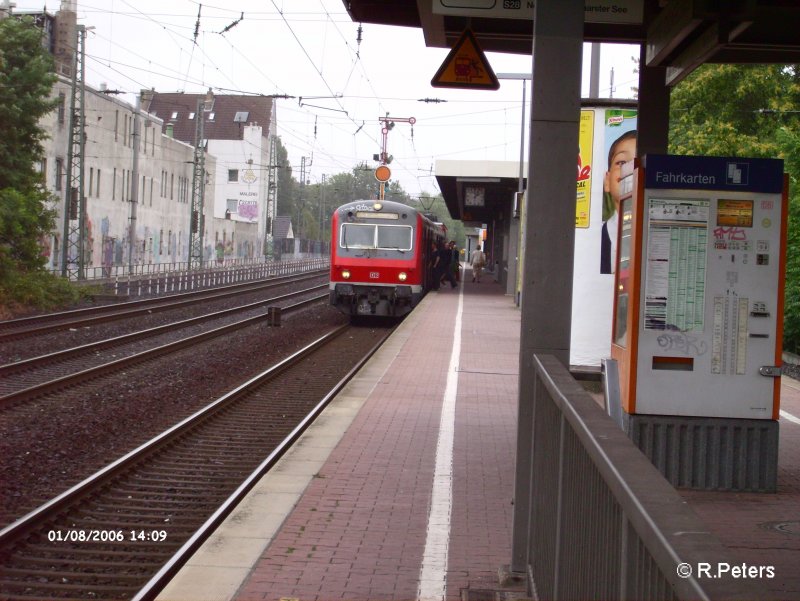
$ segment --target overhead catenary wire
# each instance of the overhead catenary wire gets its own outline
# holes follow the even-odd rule
[[[114,49],[114,62],[106,61],[96,53],[93,67],[98,74],[104,69],[123,85],[112,85],[136,94],[143,88],[157,87],[149,84],[149,79],[168,78],[180,92],[187,88],[211,88],[222,93],[263,95],[268,91],[297,96],[310,90],[297,90],[293,81],[288,85],[270,66],[269,51],[262,57],[243,44],[243,35],[252,40],[253,22],[276,23],[291,27],[300,45],[305,45],[309,57],[301,50],[284,54],[287,58],[295,54],[294,66],[304,62],[313,70],[311,84],[315,79],[322,89],[339,96],[328,102],[315,102],[315,106],[298,106],[293,103],[281,103],[276,121],[279,135],[288,137],[290,153],[307,156],[313,153],[321,159],[315,163],[314,170],[331,171],[330,165],[345,164],[348,170],[373,153],[363,149],[365,142],[379,148],[377,114],[415,114],[415,109],[394,104],[416,102],[422,94],[404,96],[375,90],[375,80],[369,72],[375,56],[373,49],[376,38],[362,27],[361,36],[345,13],[331,10],[321,1],[319,9],[288,11],[298,4],[274,2],[258,12],[248,11],[241,1],[224,7],[205,2],[186,1],[188,10],[170,10],[170,3],[162,3],[157,11],[147,10],[146,5],[114,0],[116,10],[95,10],[116,15],[114,32],[131,28],[119,25],[119,19],[134,19],[156,26],[181,54],[181,60],[170,60],[169,53],[147,58],[148,51],[140,51],[136,60],[118,60],[125,48],[124,36],[107,44]],[[455,114],[483,113],[481,105],[503,107],[496,110],[510,110],[516,103],[495,99],[458,98],[458,93],[447,93],[442,96],[452,104],[445,110],[421,120],[413,136],[403,130],[392,142],[396,174],[412,194],[416,185],[429,190],[428,156],[421,153],[432,135],[441,140],[451,138],[464,125]],[[231,58],[230,68],[220,69],[219,45],[214,49],[215,40],[224,39]],[[317,56],[318,50],[310,44],[311,36],[326,40],[326,60],[310,60]],[[191,70],[185,66],[190,53],[198,11],[201,17]],[[244,20],[220,36],[221,29],[241,18],[244,13]],[[246,79],[234,74],[240,66],[253,75]],[[260,25],[270,29],[265,38],[276,39],[275,25]],[[201,55],[207,69],[200,75],[197,66]],[[94,10],[91,0],[81,3],[81,10]],[[333,76],[333,56],[338,56],[339,69]],[[414,175],[420,184],[408,183],[406,173]],[[453,152],[462,153],[465,146],[453,145]],[[479,122],[471,122],[471,128],[485,127]],[[323,23],[327,33],[313,23]],[[479,109],[462,111],[457,108],[473,107]],[[144,69],[136,64],[144,61]]]

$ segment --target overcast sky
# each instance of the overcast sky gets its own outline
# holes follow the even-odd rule
[[[381,151],[380,117],[416,118],[414,127],[399,121],[388,137],[388,152],[395,158],[390,166],[394,176],[410,195],[439,192],[432,172],[435,160],[519,160],[522,81],[502,81],[499,91],[471,91],[434,88],[429,83],[448,53],[448,49],[426,48],[421,30],[363,24],[359,44],[358,23],[351,22],[340,0],[216,0],[203,4],[189,0],[78,0],[78,22],[93,28],[87,37],[86,83],[123,91],[131,105],[139,88],[197,93],[212,87],[216,93],[286,94],[295,98],[277,100],[277,128],[297,178],[302,157],[306,157],[310,183],[320,182],[323,174],[347,172],[362,161],[373,167],[372,155]],[[638,47],[603,45],[599,95],[610,97],[610,73],[614,69],[615,98],[631,98],[636,79],[632,57],[638,55]],[[486,53],[495,73],[530,73],[530,56]],[[42,8],[43,0],[16,0],[17,10]],[[588,45],[585,54],[584,95],[588,95]],[[57,12],[60,2],[47,0],[48,12]],[[446,100],[440,103],[419,102],[426,98]]]

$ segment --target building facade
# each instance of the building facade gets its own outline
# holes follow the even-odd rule
[[[140,126],[138,140],[134,132],[136,109],[108,93],[85,86],[83,111],[85,121],[85,147],[83,159],[83,194],[86,212],[86,224],[84,230],[84,264],[87,269],[103,268],[110,272],[112,267],[136,265],[186,262],[188,254],[194,147],[162,133],[162,120],[139,110]],[[42,164],[43,176],[53,196],[57,217],[55,229],[50,239],[44,242],[49,267],[58,270],[62,264],[65,208],[70,186],[68,176],[71,82],[60,75],[52,93],[59,101],[58,109],[43,119],[42,126],[49,135]],[[214,228],[206,210],[204,258],[212,257],[212,247],[208,242]],[[214,206],[214,187],[205,183],[206,206]],[[206,158],[206,171],[216,172],[216,159],[209,154]],[[138,153],[134,161],[134,145],[138,145]],[[77,257],[69,256],[68,260],[74,262]]]
[[[269,188],[277,186],[277,181],[270,181],[270,173],[276,174],[278,169],[269,169],[275,161],[271,152],[271,142],[276,133],[274,100],[269,97],[238,95],[223,95],[143,92],[142,105],[148,112],[161,120],[164,130],[176,138],[193,145],[198,131],[197,119],[202,117],[202,142],[208,153],[216,159],[216,169],[207,169],[214,200],[206,203],[207,218],[212,217],[209,233],[216,257],[221,252],[225,258],[249,258],[270,254],[274,215],[274,201],[270,200]]]

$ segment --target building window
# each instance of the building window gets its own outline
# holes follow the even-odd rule
[[[117,169],[115,168],[113,169],[112,180],[112,200],[116,200],[116,189]]]
[[[174,120],[178,118],[178,113],[177,111],[173,111],[171,114],[171,119]]]
[[[190,120],[194,120],[195,116],[195,112],[190,112],[188,118]]]
[[[170,192],[169,196],[171,201],[174,197],[174,174],[170,174]]]
[[[96,181],[95,193],[95,196],[99,198],[100,196],[101,171],[98,167]]]
[[[238,169],[229,169],[228,172],[228,182],[238,182],[239,178],[239,174]]]
[[[56,158],[55,165],[55,190],[60,191],[63,189],[62,184],[63,184],[64,168],[64,162],[62,158]]]
[[[58,122],[61,126],[65,123],[66,101],[66,97],[64,93],[59,93],[58,100],[58,109],[57,107]]]
[[[87,196],[91,196],[92,194],[93,183],[94,177],[94,169],[90,167],[89,180],[88,192]]]
[[[226,202],[227,205],[226,210],[226,218],[229,218],[231,214],[235,214],[238,210],[237,201],[236,199],[227,199]]]
[[[208,115],[208,121],[214,121],[215,119],[215,114],[214,112],[210,112]]]

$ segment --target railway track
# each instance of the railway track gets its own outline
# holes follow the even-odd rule
[[[316,279],[325,274],[324,270],[309,274],[282,276],[259,282],[251,282],[160,297],[65,311],[9,320],[0,321],[0,344],[62,330],[83,328],[122,319],[128,319],[160,312],[186,308],[219,300],[228,299],[247,293],[257,293],[291,283],[298,283]]]
[[[266,472],[389,333],[382,331],[342,326],[210,404],[206,407],[0,531],[0,596],[5,599],[152,599],[260,476]],[[353,357],[356,349],[361,349],[358,359],[343,364],[342,357]]]
[[[127,364],[178,349],[211,337],[224,335],[233,330],[253,324],[266,318],[263,309],[266,305],[281,306],[285,310],[293,310],[305,306],[307,302],[285,305],[292,299],[315,294],[310,298],[312,302],[325,299],[327,294],[319,294],[326,286],[321,285],[301,290],[163,325],[0,366],[0,409],[108,372],[120,369]],[[251,317],[240,319],[241,315],[250,313]]]

